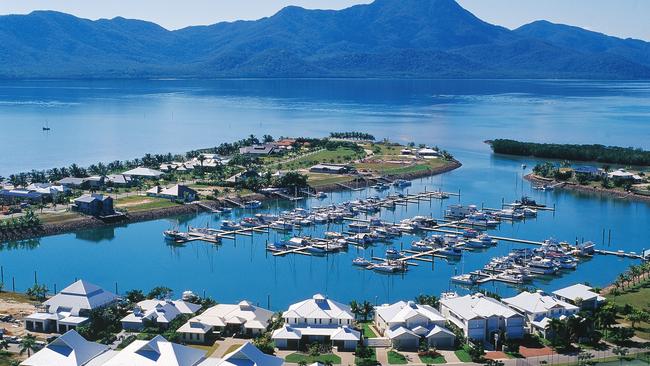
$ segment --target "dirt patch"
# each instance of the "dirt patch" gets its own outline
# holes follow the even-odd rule
[[[7,299],[0,299],[0,314],[5,315],[9,315],[15,320],[8,322],[0,322],[0,328],[4,329],[9,336],[15,336],[22,337],[26,332],[22,319],[27,316],[33,314],[37,309],[33,304]]]
[[[509,358],[504,352],[498,351],[490,351],[485,353],[485,358],[489,359],[494,360],[508,359]]]
[[[519,353],[524,357],[549,356],[555,353],[554,352],[550,347],[533,348],[530,348],[522,346],[520,346]]]

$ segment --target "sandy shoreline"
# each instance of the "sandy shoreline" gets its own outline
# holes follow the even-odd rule
[[[183,205],[138,212],[129,212],[125,219],[115,222],[105,222],[97,218],[84,216],[79,218],[61,223],[47,223],[38,227],[4,232],[0,232],[0,243],[25,240],[74,232],[96,228],[105,227],[112,227],[131,223],[154,220],[162,218],[187,214],[193,214],[206,209],[194,203],[192,204]],[[452,164],[434,169],[413,173],[388,176],[391,179],[404,179],[411,180],[440,174],[454,170],[462,166],[460,162],[454,160]],[[335,184],[319,186],[317,190],[327,192],[342,191],[347,189]],[[252,194],[244,197],[249,200],[270,200],[275,198],[258,194]],[[224,204],[222,201],[203,201],[200,203],[216,208]]]

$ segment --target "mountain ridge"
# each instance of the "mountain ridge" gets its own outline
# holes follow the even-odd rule
[[[451,0],[376,0],[372,4],[354,6],[340,10],[310,10],[294,6],[286,7],[272,16],[252,21],[221,22],[210,25],[168,30],[152,22],[118,17],[93,21],[54,11],[36,11],[26,15],[0,15],[0,78],[144,78],[167,77],[203,78],[236,77],[352,77],[457,78],[563,78],[650,79],[650,43],[638,40],[621,39],[575,27],[539,21],[511,30],[483,21]]]

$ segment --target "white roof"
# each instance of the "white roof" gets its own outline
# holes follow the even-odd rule
[[[447,328],[439,326],[436,325],[428,334],[424,337],[429,338],[434,336],[438,337],[443,336],[450,336],[455,338],[455,334]]]
[[[410,319],[416,316],[424,316],[431,322],[444,322],[445,318],[441,315],[439,311],[428,305],[420,305],[410,301],[408,302],[400,301],[391,305],[384,305],[376,308],[376,314],[380,316],[384,321],[391,324],[398,323],[405,323]]]
[[[293,327],[285,324],[283,327],[275,330],[272,334],[272,339],[300,339],[304,336],[324,336],[328,337],[332,340],[352,340],[356,341],[360,340],[360,332],[357,331],[346,326],[340,327]]]
[[[507,318],[520,315],[506,305],[494,299],[478,293],[474,295],[467,295],[448,298],[444,298],[440,301],[441,305],[445,306],[459,316],[467,320],[478,318],[486,318],[494,316],[498,316]]]
[[[579,309],[574,305],[570,304],[552,297],[545,293],[541,292],[522,292],[513,297],[503,299],[503,302],[515,308],[524,312],[533,314],[545,312],[554,309],[563,308],[569,311],[576,311]]]
[[[232,352],[226,355],[221,359],[207,359],[198,366],[280,366],[284,364],[284,360],[278,357],[265,354],[250,343],[245,343],[244,345]]]
[[[121,320],[122,322],[133,323],[141,323],[143,319],[154,320],[158,323],[169,323],[181,314],[192,314],[199,310],[202,306],[179,300],[174,301],[168,300],[145,300],[138,303],[136,309]]]
[[[85,309],[90,310],[102,307],[117,300],[117,295],[104,290],[96,285],[90,283],[83,280],[80,280],[68,286],[48,300],[43,303],[49,307],[49,313],[56,313],[60,310],[65,309],[73,315],[78,315],[80,310]]]
[[[350,320],[354,319],[353,315],[349,307],[338,302],[331,300],[320,294],[316,294],[310,299],[305,300],[290,306],[288,310],[283,313],[283,317],[306,319],[323,319]]]
[[[163,337],[159,335],[151,340],[136,340],[108,361],[104,366],[194,366],[203,361],[205,352],[197,349],[169,342]]]
[[[85,365],[91,360],[101,354],[109,350],[108,346],[88,341],[81,336],[74,330],[70,330],[52,342],[20,364],[27,366],[78,366]]]
[[[144,167],[138,167],[124,172],[121,174],[128,176],[151,177],[155,178],[159,177],[164,174],[160,171]]]
[[[222,327],[228,324],[240,324],[249,329],[265,329],[272,318],[274,313],[272,311],[255,306],[250,302],[244,300],[237,304],[219,304],[208,309],[200,315],[193,318],[177,330],[181,333],[200,333],[201,329],[205,329],[204,333],[213,327]]]
[[[408,336],[416,338],[420,338],[420,335],[419,335],[412,330],[409,329],[402,326],[401,326],[394,329],[390,329],[386,330],[385,335],[390,339],[400,338],[401,337]]]
[[[554,291],[553,294],[560,297],[571,300],[571,301],[575,301],[579,298],[583,300],[591,300],[595,298],[599,301],[605,300],[600,296],[596,293],[592,291],[591,292],[592,288],[583,284],[577,284],[561,289]]]

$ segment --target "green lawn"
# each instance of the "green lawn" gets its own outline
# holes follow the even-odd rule
[[[353,180],[353,178],[349,176],[345,175],[326,174],[310,173],[308,175],[308,181],[309,185],[315,188],[319,187],[326,186],[338,183],[343,183],[348,182]]]
[[[285,359],[286,362],[293,363],[299,363],[304,360],[308,364],[318,362],[323,363],[329,361],[335,364],[341,364],[341,358],[334,354],[322,354],[316,357],[311,356],[300,352],[296,352],[287,356]]]
[[[360,324],[363,330],[363,334],[365,338],[377,338],[377,336],[371,327],[372,322],[360,322]]]
[[[458,357],[461,362],[472,362],[472,358],[471,357],[467,351],[463,349],[461,349],[455,351],[455,355]]]
[[[125,208],[130,212],[134,212],[151,210],[170,207],[178,206],[179,204],[169,200],[170,199],[165,199],[156,197],[138,196],[130,196],[126,197],[120,198],[116,200],[115,205],[116,209]]]
[[[206,352],[206,357],[209,357],[213,355],[219,347],[219,343],[215,342],[212,346],[198,345],[189,345],[190,347],[202,350]],[[237,345],[240,346],[242,345]],[[228,353],[230,352],[225,352]]]
[[[410,165],[401,164],[385,162],[374,162],[354,164],[357,169],[363,169],[377,172],[384,175],[390,175],[407,174],[430,170],[447,165],[450,162],[440,159],[429,159],[425,160],[419,161],[416,164]]]
[[[606,296],[609,301],[619,306],[624,306],[628,304],[637,309],[646,311],[650,310],[650,304],[648,300],[650,297],[650,281],[645,281],[636,285],[635,285],[630,288],[620,291],[620,294],[615,295],[609,294]],[[640,322],[635,325],[636,335],[644,339],[650,340],[650,323]],[[621,319],[623,323],[630,325],[625,319]]]
[[[388,360],[389,364],[400,365],[406,364],[409,362],[408,361],[405,356],[395,351],[392,350],[388,352]]]
[[[420,356],[421,363],[422,362],[426,364],[442,364],[446,363],[446,358],[445,360],[444,356],[437,354],[439,355],[433,356],[428,355],[424,356]]]
[[[311,155],[301,157],[288,163],[282,164],[281,169],[286,170],[292,170],[308,168],[319,163],[328,163],[345,164],[357,159],[363,158],[366,154],[363,152],[359,153],[349,148],[340,147],[335,150],[324,150]]]
[[[14,360],[14,359],[10,353],[5,351],[0,351],[0,366],[9,366],[11,365],[11,361]]]

